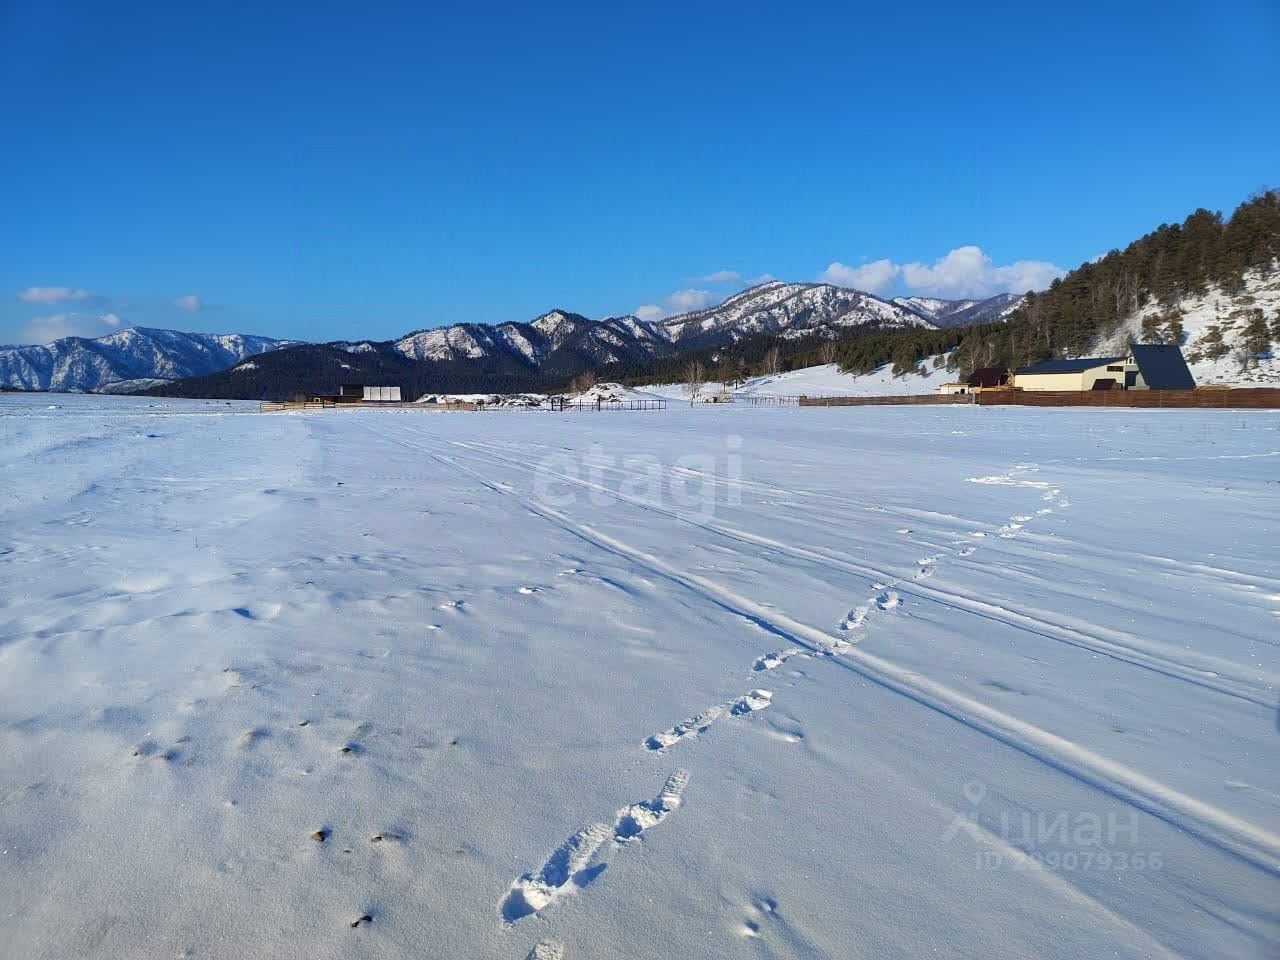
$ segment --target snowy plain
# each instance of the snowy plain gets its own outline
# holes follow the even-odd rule
[[[1280,947],[1280,420],[1272,412],[699,406],[640,412],[436,413],[421,410],[259,414],[255,405],[121,397],[0,396],[0,957],[166,957],[566,957],[1275,957]]]

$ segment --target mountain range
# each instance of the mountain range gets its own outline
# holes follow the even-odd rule
[[[84,392],[130,392],[160,383],[209,374],[227,368],[251,356],[291,345],[294,341],[238,334],[220,335],[135,327],[94,339],[68,337],[43,345],[0,347],[0,386],[11,389]]]
[[[652,322],[627,315],[596,320],[556,308],[528,323],[462,324],[417,331],[391,341],[362,340],[312,344],[254,336],[196,334],[134,327],[97,339],[67,338],[42,346],[0,347],[0,386],[15,389],[120,392],[157,388],[183,395],[263,397],[299,390],[333,390],[339,381],[388,377],[429,390],[506,387],[519,390],[600,367],[646,364],[692,351],[728,347],[757,338],[840,338],[863,330],[876,332],[963,326],[1004,319],[1023,299],[1010,293],[979,301],[905,298],[889,301],[864,292],[828,284],[769,282],[745,290],[714,306]]]

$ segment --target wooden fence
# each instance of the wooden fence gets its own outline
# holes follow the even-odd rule
[[[971,404],[986,406],[1160,408],[1273,409],[1280,409],[1280,388],[1235,388],[1229,389],[1173,390],[1049,391],[1003,390],[982,391],[966,395],[925,395],[866,397],[801,397],[798,404],[803,406],[936,405]]]
[[[1169,390],[1125,390],[1070,392],[1024,390],[981,392],[975,395],[978,405],[1008,405],[1052,407],[1203,408],[1247,409],[1280,409],[1280,388],[1240,388],[1236,389]]]
[[[800,397],[797,402],[801,406],[860,406],[883,405],[944,405],[973,404],[975,395],[954,395],[922,394],[920,395],[881,396]]]
[[[292,401],[261,401],[260,412],[274,412],[292,410],[372,409],[412,409],[425,412],[438,411],[474,411],[482,408],[482,404],[464,401],[428,404],[402,401],[337,402],[330,400],[311,400],[306,402]]]

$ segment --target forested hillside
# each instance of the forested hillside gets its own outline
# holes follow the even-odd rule
[[[954,360],[964,370],[993,365],[1013,366],[1057,356],[1076,356],[1088,353],[1095,343],[1113,336],[1129,318],[1145,308],[1156,315],[1143,326],[1143,339],[1180,341],[1178,302],[1200,296],[1215,288],[1230,294],[1241,290],[1249,272],[1271,271],[1280,257],[1280,191],[1267,189],[1240,205],[1229,219],[1200,208],[1181,224],[1164,224],[1121,251],[1113,251],[1095,262],[1085,263],[1038,294],[1029,294],[1024,304],[1012,314],[1007,325],[973,330],[960,345]]]

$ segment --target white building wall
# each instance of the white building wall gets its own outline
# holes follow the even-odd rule
[[[1081,371],[1059,373],[1015,374],[1014,383],[1015,388],[1031,391],[1091,391],[1098,379],[1115,379],[1117,389],[1124,389],[1127,364],[1121,361],[1113,364],[1103,364]]]

